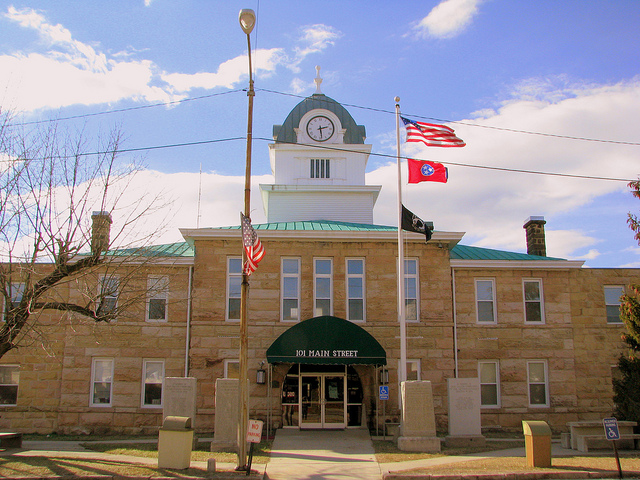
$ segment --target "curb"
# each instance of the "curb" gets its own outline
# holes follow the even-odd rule
[[[618,471],[560,471],[558,472],[532,472],[501,474],[479,474],[457,475],[419,474],[410,474],[390,473],[383,475],[383,480],[548,480],[552,479],[565,480],[596,479],[603,479],[618,478]],[[640,472],[630,471],[623,471],[624,478],[640,478]]]

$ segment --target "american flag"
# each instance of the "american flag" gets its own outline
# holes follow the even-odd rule
[[[456,136],[453,129],[447,126],[443,125],[432,124],[415,121],[402,117],[401,118],[406,128],[407,138],[407,142],[421,142],[428,146],[445,147],[462,147],[466,145],[464,141]]]
[[[254,228],[252,227],[250,218],[245,216],[241,213],[243,244],[247,255],[247,259],[242,271],[247,275],[251,275],[257,268],[257,266],[264,256],[265,251],[259,238]]]

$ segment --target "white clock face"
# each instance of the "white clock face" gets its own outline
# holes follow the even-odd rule
[[[311,119],[307,124],[307,132],[310,137],[315,140],[320,142],[328,140],[333,135],[334,131],[334,126],[332,121],[328,118],[324,116],[316,116]]]

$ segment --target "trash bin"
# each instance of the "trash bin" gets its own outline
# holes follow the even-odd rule
[[[167,416],[164,420],[162,428],[159,431],[158,456],[158,468],[183,469],[187,469],[190,465],[194,433],[191,427],[191,417]]]
[[[522,421],[523,428],[525,439],[525,443],[527,466],[532,467],[551,467],[551,430],[547,423],[543,421]]]

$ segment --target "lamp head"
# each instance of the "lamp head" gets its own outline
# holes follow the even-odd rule
[[[249,35],[252,31],[255,25],[256,19],[255,12],[251,9],[242,9],[239,13],[239,21],[242,29],[245,34]]]

